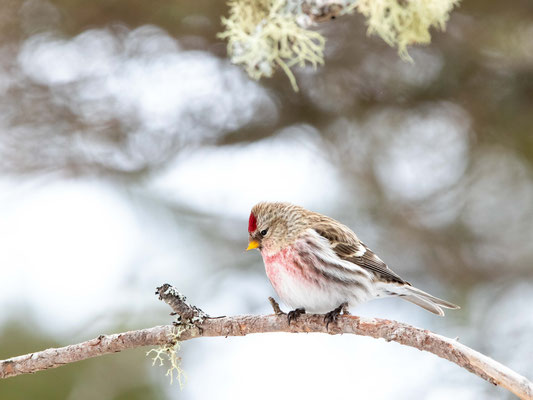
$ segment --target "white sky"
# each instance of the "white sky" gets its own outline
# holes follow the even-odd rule
[[[294,127],[270,139],[244,146],[233,146],[222,149],[218,148],[204,148],[182,156],[178,160],[169,170],[154,181],[154,189],[168,196],[184,200],[194,206],[207,211],[218,210],[222,213],[242,218],[253,205],[260,201],[287,201],[312,207],[317,206],[324,208],[329,204],[334,204],[337,198],[342,195],[335,169],[328,163],[319,147],[318,137],[314,131],[305,127]]]

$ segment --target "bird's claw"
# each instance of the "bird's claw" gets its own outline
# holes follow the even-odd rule
[[[303,308],[299,308],[288,312],[287,316],[288,322],[289,326],[292,320],[297,321],[297,320],[301,315],[306,313],[305,309]]]
[[[350,315],[347,309],[348,305],[347,303],[344,303],[340,305],[340,306],[329,312],[324,315],[324,321],[326,324],[326,330],[328,330],[329,326],[330,323],[335,322],[337,321],[338,317],[341,313],[341,312],[346,315]]]

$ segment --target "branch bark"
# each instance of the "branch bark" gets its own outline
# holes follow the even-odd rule
[[[505,388],[522,399],[533,400],[533,384],[529,380],[494,360],[456,341],[423,329],[391,320],[343,315],[339,316],[336,323],[331,323],[327,330],[322,315],[305,314],[300,316],[298,320],[288,324],[286,315],[250,315],[214,318],[205,317],[180,334],[179,340],[184,341],[200,337],[231,336],[243,336],[255,333],[268,333],[277,332],[304,333],[352,334],[384,339],[429,352],[448,360],[473,373],[493,384]],[[81,343],[60,348],[41,351],[0,361],[0,378],[6,378],[58,367],[70,363],[102,355],[144,346],[157,346],[171,343],[176,339],[174,326],[168,325],[110,335],[102,335],[97,338]],[[185,302],[185,298],[171,300],[178,292],[169,285],[159,288],[157,294],[175,309],[186,310],[188,314],[186,319],[190,321],[202,311],[196,308],[179,302]]]
[[[353,7],[348,6],[344,1],[334,0],[322,0],[319,5],[315,4],[311,5],[310,3],[306,2],[302,4],[302,11],[310,18],[312,22],[316,23],[334,19],[339,16],[344,12]]]

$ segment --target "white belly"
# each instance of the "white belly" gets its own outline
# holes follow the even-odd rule
[[[302,308],[311,313],[325,313],[331,311],[347,301],[350,306],[354,306],[376,296],[367,289],[348,285],[326,279],[320,274],[320,270],[304,263],[299,255],[298,250],[292,249],[286,249],[274,255],[263,255],[266,273],[270,280],[281,301],[292,309]]]
[[[274,288],[282,302],[292,309],[303,308],[308,312],[313,313],[325,313],[333,310],[343,303],[349,301],[345,293],[341,291],[324,288],[311,281],[306,281],[287,270],[283,264],[279,263],[273,263],[265,266],[267,273]],[[271,273],[276,270],[278,273]],[[274,280],[270,277],[274,275]]]

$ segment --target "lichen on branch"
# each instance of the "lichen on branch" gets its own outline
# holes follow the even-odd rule
[[[166,375],[170,377],[170,384],[173,384],[175,375],[177,379],[181,390],[184,388],[186,375],[181,366],[181,357],[177,356],[180,349],[180,343],[179,339],[181,334],[188,328],[188,326],[174,325],[175,332],[173,332],[173,339],[168,343],[152,349],[147,352],[145,356],[151,356],[153,352],[152,361],[152,367],[159,361],[159,366],[164,366],[168,361],[169,365]]]
[[[232,62],[243,66],[250,77],[258,80],[263,77],[271,77],[279,66],[287,74],[294,90],[299,90],[291,68],[295,66],[303,67],[309,65],[316,67],[324,62],[323,54],[326,40],[321,34],[309,28],[317,22],[358,11],[366,17],[368,28],[368,34],[377,34],[390,45],[398,48],[399,55],[406,60],[411,60],[406,47],[415,44],[427,44],[431,41],[430,28],[435,27],[444,30],[450,12],[460,0],[229,0],[229,17],[221,17],[225,30],[217,36],[228,40],[227,51]]]
[[[357,0],[356,9],[367,18],[368,34],[377,34],[389,45],[398,48],[399,55],[406,60],[412,60],[407,51],[407,46],[415,44],[428,44],[431,40],[430,28],[434,27],[444,30],[451,11],[460,0]]]
[[[287,75],[295,91],[299,90],[295,78],[290,68],[296,65],[302,67],[309,63],[315,67],[319,64],[323,64],[323,52],[325,45],[325,38],[320,34],[300,26],[297,21],[298,13],[293,10],[286,0],[231,0],[229,3],[230,13],[228,18],[222,18],[222,23],[225,27],[225,31],[219,34],[219,38],[228,39],[228,53],[233,63],[243,65],[249,76],[257,80],[264,76],[271,77],[277,67],[281,67]]]

